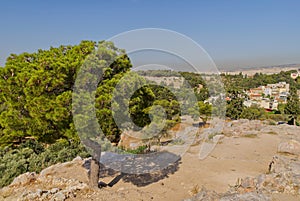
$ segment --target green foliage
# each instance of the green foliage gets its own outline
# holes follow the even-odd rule
[[[280,114],[284,114],[285,104],[281,103],[278,104],[278,109],[277,113]]]
[[[69,46],[52,47],[48,50],[39,50],[34,53],[11,54],[8,58],[4,67],[0,69],[0,170],[1,174],[0,186],[7,185],[16,176],[27,171],[34,171],[38,172],[42,169],[58,162],[62,162],[73,159],[76,155],[87,156],[87,153],[79,142],[79,138],[75,129],[73,118],[81,120],[82,127],[95,126],[84,123],[95,106],[97,120],[107,139],[113,142],[119,142],[121,132],[114,119],[114,114],[122,119],[130,118],[137,126],[127,126],[134,130],[141,126],[147,135],[148,130],[160,132],[158,138],[170,128],[180,121],[181,111],[187,111],[197,117],[197,113],[205,123],[212,113],[222,113],[221,109],[203,102],[210,96],[219,94],[221,88],[218,84],[207,86],[203,75],[187,72],[180,73],[185,79],[184,85],[189,86],[194,90],[198,102],[193,106],[187,89],[180,89],[173,94],[167,87],[151,85],[141,76],[143,72],[135,73],[129,72],[132,65],[124,50],[118,48],[111,42],[102,41],[97,43],[92,41],[82,41],[79,45]],[[227,104],[226,116],[235,119],[241,118],[256,119],[268,118],[276,120],[285,118],[283,112],[295,120],[300,113],[299,100],[294,90],[300,89],[300,79],[295,81],[290,78],[290,71],[272,75],[256,74],[251,78],[240,75],[222,75],[227,94],[231,99]],[[292,88],[286,107],[280,106],[280,114],[267,114],[261,109],[255,107],[245,108],[243,102],[246,97],[243,90],[271,83],[276,83],[282,81],[289,82]],[[81,108],[76,112],[83,115],[75,117],[72,111],[72,104],[82,105],[83,102],[72,102],[74,91],[73,87],[78,74],[79,69],[83,69],[84,75],[79,83],[82,94],[90,100],[95,96],[95,105],[91,105]],[[150,76],[178,76],[178,72],[166,71],[151,71]],[[128,152],[137,153],[143,153],[146,147],[142,147]],[[136,86],[140,86],[131,97],[126,97]],[[120,91],[114,92],[117,85],[121,87]],[[129,105],[129,114],[123,111]],[[210,80],[217,80],[217,77],[210,76]],[[176,100],[176,96],[183,97],[183,100]],[[111,144],[105,143],[104,150]],[[114,113],[111,109],[113,105],[116,109]],[[93,138],[100,133],[92,133]],[[120,102],[111,102],[117,98]],[[221,102],[221,98],[215,102]],[[144,74],[149,76],[148,72]]]
[[[205,124],[210,116],[211,116],[212,112],[212,105],[208,104],[210,103],[205,103],[202,101],[198,101],[194,106],[194,107],[189,109],[189,113],[191,114],[193,119],[196,120],[200,117]]]
[[[287,115],[281,114],[275,114],[269,113],[265,113],[266,120],[267,119],[272,120],[277,122],[280,121],[284,121],[284,122],[288,120],[286,116]]]
[[[70,139],[79,141],[73,121],[72,106],[72,95],[76,96],[81,94],[72,94],[75,81],[78,76],[79,67],[85,76],[77,79],[85,97],[89,98],[95,95],[96,115],[101,128],[108,139],[113,142],[118,142],[121,131],[115,123],[111,109],[111,104],[113,92],[116,86],[129,71],[131,67],[131,63],[124,50],[116,48],[113,43],[102,41],[98,43],[90,41],[83,41],[79,45],[71,46],[61,46],[57,48],[50,47],[50,50],[40,50],[33,54],[25,53],[18,55],[12,54],[7,60],[5,67],[0,69],[0,100],[1,104],[0,113],[0,146],[17,146],[29,137],[45,144],[51,144],[55,142],[59,139]],[[134,86],[147,83],[143,78],[132,72],[121,87],[124,90],[115,95],[122,101],[118,103],[117,108],[120,108],[115,113],[119,115],[126,115],[120,110],[129,103],[130,117],[134,123],[142,127],[147,125],[151,122],[146,109],[155,104],[161,105],[167,111],[167,118],[172,126],[174,118],[179,112],[179,104],[175,99],[171,92],[162,87],[146,86],[137,90],[132,97],[126,99],[122,99]],[[83,111],[74,111],[82,115],[77,117],[83,125],[93,106],[93,105],[81,108],[77,107]],[[198,81],[193,78],[192,74],[188,74],[190,79],[194,84]],[[91,90],[96,83],[96,92],[94,95]],[[83,104],[80,102],[73,102],[74,105]],[[100,78],[95,76],[103,74]],[[98,133],[93,133],[93,135],[98,135]],[[84,125],[93,127],[93,125]]]
[[[143,145],[141,146],[137,147],[139,148],[133,149],[129,149],[125,150],[125,154],[127,151],[127,153],[136,154],[144,154],[147,149],[147,145]]]
[[[231,101],[227,101],[227,107],[226,116],[232,119],[245,118],[254,119],[258,118],[259,119],[272,119],[276,121],[285,121],[286,119],[283,114],[287,114],[290,115],[290,120],[296,120],[299,109],[299,100],[297,100],[296,89],[300,89],[299,80],[293,80],[289,75],[294,71],[279,72],[281,73],[266,75],[268,74],[256,73],[253,77],[249,77],[242,75],[242,73],[235,75],[230,75],[220,74],[223,81],[228,95],[231,99]],[[253,108],[245,108],[242,103],[244,98],[246,98],[242,91],[252,88],[255,88],[260,86],[270,84],[277,83],[280,82],[285,82],[290,84],[291,94],[288,99],[288,104],[279,104],[277,114],[264,113]]]
[[[27,171],[39,172],[44,168],[56,163],[70,160],[79,155],[86,157],[87,153],[79,142],[73,119],[72,104],[83,104],[79,101],[72,102],[72,97],[80,94],[73,93],[73,86],[78,75],[79,68],[83,71],[84,77],[80,77],[79,84],[83,96],[90,98],[94,94],[96,113],[99,125],[108,139],[113,142],[118,142],[121,131],[115,123],[111,109],[113,94],[116,85],[123,79],[125,74],[129,75],[122,84],[122,90],[115,94],[120,101],[116,111],[117,115],[127,115],[121,110],[128,104],[130,117],[137,126],[145,127],[151,122],[148,109],[153,105],[159,105],[165,109],[167,121],[165,130],[178,122],[179,104],[171,92],[162,87],[145,86],[137,90],[132,97],[122,98],[138,85],[144,85],[146,81],[135,73],[127,74],[131,67],[131,63],[124,50],[116,48],[113,43],[102,41],[98,43],[90,41],[83,41],[79,45],[71,46],[61,46],[57,48],[52,47],[48,50],[39,50],[35,53],[25,53],[18,55],[12,54],[7,60],[5,67],[0,69],[0,104],[0,132],[1,162],[0,169],[1,173],[0,186],[4,186],[11,182],[13,178]],[[77,107],[84,111],[75,111],[83,113],[80,117],[84,121],[88,116],[94,104],[83,108]],[[142,153],[145,147],[141,147],[133,153]],[[105,143],[102,148],[106,150],[110,143]],[[92,90],[93,86],[97,86],[95,94]],[[98,132],[91,135],[97,136]]]
[[[280,73],[272,74],[268,74],[256,73],[254,76],[250,77],[245,76],[240,73],[240,74],[233,75],[229,75],[221,74],[222,80],[225,86],[226,90],[230,89],[233,86],[237,87],[238,89],[242,89],[247,90],[251,88],[255,88],[260,86],[263,85],[271,84],[281,82],[286,82],[294,86],[298,89],[300,89],[300,84],[291,78],[290,74],[295,71],[291,70],[293,71],[281,71]]]
[[[262,119],[265,118],[266,113],[264,109],[256,106],[250,106],[252,107],[244,108],[240,116],[240,118],[252,120]]]
[[[103,74],[98,80],[95,96],[96,115],[101,128],[106,136],[111,141],[116,143],[119,139],[120,131],[113,119],[111,108],[112,95],[116,85],[130,69],[131,63],[124,50],[117,49],[111,42],[102,41],[97,44],[91,41],[83,41],[79,45],[71,46],[62,46],[48,50],[40,50],[33,54],[25,53],[18,55],[12,54],[7,60],[5,67],[0,69],[0,104],[0,131],[1,163],[0,167],[1,175],[0,187],[11,182],[13,178],[27,171],[33,171],[38,172],[42,169],[58,162],[63,162],[72,159],[78,155],[85,157],[87,153],[79,142],[73,121],[72,104],[73,87],[80,67],[85,71],[84,77],[81,81],[84,86],[86,96],[90,97],[92,93],[88,90],[96,83],[91,82],[96,75]],[[179,104],[171,93],[163,88],[155,88],[151,86],[145,86],[136,91],[133,96],[126,99],[120,98],[119,109],[123,108],[126,102],[129,104],[130,116],[137,125],[144,126],[151,123],[146,109],[155,104],[162,105],[167,112],[167,125],[171,126],[178,121]],[[116,95],[121,97],[137,84],[144,84],[146,80],[132,73],[122,87],[123,91]],[[80,118],[85,119],[91,108],[84,108],[85,112]],[[79,101],[73,104],[80,104]]]
[[[231,88],[233,89],[228,90],[228,97],[232,100],[227,101],[227,105],[226,116],[232,119],[239,119],[245,107],[243,104],[243,103],[245,99],[245,94],[240,90],[236,88]]]
[[[288,96],[287,103],[284,109],[284,113],[290,115],[290,120],[291,124],[296,125],[296,123],[298,115],[300,115],[300,104],[298,96],[296,90],[296,89],[297,88],[291,87],[290,91],[290,95]]]
[[[13,149],[0,149],[0,187],[5,186],[12,182],[15,177],[26,172],[35,172],[39,173],[43,169],[59,162],[64,162],[69,161],[75,158],[76,156],[87,157],[89,156],[82,145],[76,142],[70,142],[65,140],[61,140],[53,144],[46,148],[41,144],[33,140],[29,140],[24,143],[20,144],[19,148]]]
[[[61,46],[57,48],[50,48],[50,50],[40,50],[33,54],[25,53],[18,55],[12,54],[7,60],[5,67],[1,68],[0,75],[0,101],[2,105],[2,109],[0,115],[0,145],[3,146],[21,143],[26,137],[31,137],[42,142],[52,143],[61,138],[77,138],[71,125],[72,121],[71,108],[71,95],[76,73],[86,56],[93,51],[95,43],[90,41],[84,41],[76,46]]]

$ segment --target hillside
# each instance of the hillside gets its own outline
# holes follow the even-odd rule
[[[203,200],[249,196],[261,200],[278,195],[284,197],[299,196],[298,171],[298,166],[300,150],[299,127],[284,124],[276,126],[277,122],[298,125],[300,111],[299,100],[296,92],[300,87],[300,79],[292,79],[289,71],[273,75],[257,74],[252,77],[237,75],[205,75],[186,72],[163,71],[137,72],[131,71],[132,64],[125,51],[116,47],[110,42],[82,41],[79,45],[54,47],[33,53],[11,54],[4,67],[0,69],[0,188],[0,198],[4,200],[170,200],[180,200],[184,199]],[[286,105],[281,105],[280,110],[271,113],[261,108],[244,106],[242,101],[246,98],[245,89],[286,80],[292,87]],[[100,187],[106,186],[98,190],[98,162],[101,163]],[[227,121],[222,129],[223,119]]]
[[[205,160],[199,160],[199,144],[201,144],[201,135],[182,157],[176,169],[171,169],[156,174],[140,175],[126,175],[112,186],[100,189],[91,189],[88,184],[88,164],[91,159],[82,159],[78,157],[70,162],[55,165],[43,170],[40,174],[27,173],[16,178],[14,182],[0,191],[0,199],[5,200],[114,200],[193,200],[220,200],[233,200],[272,200],[285,201],[299,200],[300,196],[300,172],[300,148],[299,127],[284,125],[273,126],[266,122],[241,120],[226,123],[221,140],[211,154]],[[107,172],[103,168],[101,181],[108,182],[119,173]],[[273,161],[270,170],[268,165]]]

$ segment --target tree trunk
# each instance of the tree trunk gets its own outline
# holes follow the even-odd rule
[[[99,182],[100,170],[100,165],[101,149],[101,145],[96,142],[89,139],[84,139],[82,141],[84,145],[92,149],[93,151],[92,158],[90,166],[89,182],[89,186],[92,188],[97,188],[99,187],[98,182]]]
[[[90,167],[89,182],[89,186],[92,188],[98,188],[99,174],[100,170],[100,166],[98,161],[96,161],[98,160],[93,158],[91,161]]]

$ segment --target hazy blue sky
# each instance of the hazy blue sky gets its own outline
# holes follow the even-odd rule
[[[0,3],[0,23],[1,29],[0,36],[0,65],[4,65],[6,57],[11,53],[32,52],[38,49],[47,49],[51,46],[57,46],[61,44],[76,44],[85,39],[96,40],[101,40],[109,38],[119,33],[133,29],[151,27],[170,29],[185,34],[201,45],[211,56],[219,67],[240,67],[296,63],[300,63],[300,1],[284,0],[280,1],[274,0],[225,0],[221,1],[213,0],[202,1],[198,0],[131,0],[94,0],[79,1],[73,0],[66,1],[59,0],[43,1],[25,0],[7,0]]]

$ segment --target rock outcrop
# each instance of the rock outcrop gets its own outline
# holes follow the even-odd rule
[[[284,136],[285,139],[291,139],[289,140],[295,139],[299,141],[300,141],[300,127],[287,125],[288,124],[276,125],[271,125],[269,121],[265,121],[253,120],[252,121],[245,119],[242,119],[233,121],[227,122],[225,122],[222,133],[223,134],[228,137],[233,136],[240,137],[254,135],[267,134]]]
[[[243,119],[225,123],[221,134],[225,135],[227,137],[258,137],[263,134],[276,135],[281,141],[278,146],[276,155],[270,160],[269,171],[256,177],[239,178],[235,185],[231,186],[226,193],[220,194],[213,191],[207,190],[204,187],[195,197],[185,200],[188,201],[211,201],[220,200],[224,201],[235,200],[246,201],[250,200],[257,201],[262,201],[273,200],[272,195],[280,194],[296,196],[300,197],[300,127],[285,125],[270,125],[270,123],[266,121],[251,121]],[[204,130],[204,133],[211,131],[209,130]]]
[[[185,200],[188,201],[207,201],[205,200],[214,201],[220,200],[225,201],[233,201],[237,200],[242,201],[247,201],[251,200],[256,201],[266,201],[271,200],[272,195],[281,193],[282,194],[297,196],[300,196],[300,161],[296,158],[291,158],[283,156],[274,156],[272,166],[271,173],[262,174],[256,177],[249,177],[241,179],[238,179],[235,185],[230,187],[227,193],[219,194],[213,191],[209,191],[203,188],[197,195],[190,199]]]
[[[76,197],[77,191],[89,190],[88,181],[88,169],[84,167],[92,159],[81,159],[79,156],[72,161],[64,163],[60,163],[49,167],[45,169],[39,174],[32,172],[23,174],[15,178],[9,186],[5,187],[0,190],[0,201],[2,195],[2,199],[7,200],[4,198],[13,197],[12,200],[25,201],[37,201],[44,200],[59,201],[63,201],[67,199]]]
[[[278,146],[278,152],[281,153],[285,153],[295,155],[300,155],[300,142],[299,142],[295,140],[288,140],[290,141],[280,143]]]
[[[242,194],[236,193],[230,193],[230,192],[222,194],[219,194],[214,191],[209,191],[204,188],[194,197],[183,201],[271,201],[270,197],[260,193],[256,192],[251,192]]]

